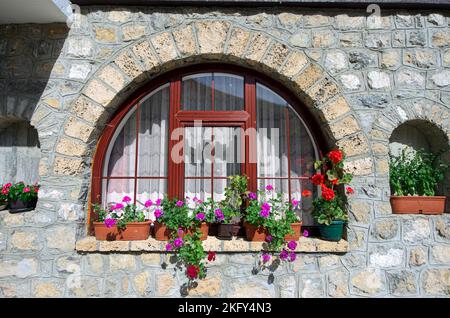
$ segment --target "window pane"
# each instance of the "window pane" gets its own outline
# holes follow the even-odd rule
[[[153,200],[153,204],[158,198],[162,199],[167,192],[167,179],[140,179],[137,184],[137,188],[138,188],[137,192],[136,201],[138,208],[144,208],[144,205],[147,200]],[[146,217],[154,220],[153,213],[147,213]],[[148,209],[152,212],[155,208],[154,205]]]
[[[108,176],[135,176],[136,136],[136,113],[134,109],[128,118],[123,120],[125,123],[115,139],[109,158],[108,165]]]
[[[291,198],[294,199],[299,200],[302,212],[303,225],[315,225],[311,214],[312,210],[312,202],[314,198],[317,194],[317,187],[313,186],[310,180],[292,179],[291,182]],[[304,190],[311,191],[311,196],[305,196]]]
[[[181,109],[186,110],[212,110],[212,73],[205,73],[201,74],[190,75],[182,78],[182,90]]]
[[[243,77],[229,74],[219,73],[214,73],[214,110],[229,111],[235,111],[244,109],[244,81]]]
[[[241,128],[225,127],[213,127],[214,141],[214,177],[224,177],[232,175],[236,175],[241,173],[241,169],[240,169],[244,154],[242,139]]]
[[[143,102],[140,107],[139,141],[138,158],[138,176],[167,176],[168,158],[168,132],[169,124],[168,120],[169,116],[169,85],[157,91]]]
[[[103,205],[105,206],[111,203],[121,203],[124,196],[130,196],[133,200],[134,194],[134,179],[110,179],[108,180],[104,180],[103,183],[104,194],[103,196]]]
[[[207,199],[211,197],[211,179],[207,178],[209,179],[186,179],[185,182],[185,196],[186,196],[192,199],[196,197],[201,200],[205,201]]]
[[[257,164],[258,176],[263,177],[288,177],[288,160],[286,130],[286,117],[287,103],[281,97],[262,85],[257,84],[257,130],[258,134],[257,143],[257,155],[258,159]]]
[[[290,143],[291,176],[292,177],[309,177],[313,175],[314,171],[315,150],[311,139],[303,123],[296,113],[289,108]]]
[[[283,200],[288,201],[289,199],[289,188],[288,183],[289,185],[288,179],[259,179],[258,182],[258,189],[261,190],[265,190],[265,188],[270,184],[273,188],[273,192],[272,190],[273,197],[275,197],[275,193],[282,192],[283,194]]]
[[[214,183],[214,200],[217,201],[223,200],[225,197],[225,189],[228,184],[229,186],[230,180],[228,179],[215,179],[213,183]]]
[[[185,174],[185,176],[196,177],[200,177],[211,176],[212,160],[212,131],[211,127],[185,127],[184,146]]]

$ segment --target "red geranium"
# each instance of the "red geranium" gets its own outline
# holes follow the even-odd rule
[[[314,174],[311,178],[311,179],[314,185],[322,185],[324,183],[325,179],[323,175],[319,173]]]
[[[337,185],[339,182],[340,181],[336,178],[337,179],[330,180],[330,181],[333,185]]]
[[[208,261],[215,261],[216,257],[216,253],[215,252],[211,252],[211,250],[208,254]]]
[[[190,279],[194,279],[198,277],[199,271],[199,267],[194,265],[189,265],[187,269],[187,275]]]
[[[335,195],[334,191],[333,190],[329,188],[324,185],[322,185],[322,196],[326,201],[330,201],[334,199]]]
[[[347,194],[353,194],[354,193],[354,189],[350,187],[347,187],[346,190]]]
[[[302,196],[304,197],[308,197],[312,195],[312,192],[309,190],[303,190],[302,192]]]
[[[343,158],[343,153],[339,150],[332,150],[328,155],[328,156],[333,163],[336,164],[340,162]]]

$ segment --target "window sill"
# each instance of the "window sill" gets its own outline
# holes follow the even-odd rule
[[[140,241],[97,241],[93,235],[82,239],[76,242],[76,250],[81,253],[98,252],[165,252],[165,246],[168,242],[158,241],[151,237],[146,240]],[[242,238],[234,238],[228,241],[220,240],[215,237],[209,236],[207,240],[203,241],[203,246],[206,251],[212,251],[222,253],[238,253],[257,252],[261,251],[263,242],[250,242]],[[298,242],[295,252],[302,253],[316,253],[321,252],[344,253],[349,251],[349,245],[347,241],[341,240],[338,242],[333,242],[317,239],[319,238],[309,238],[301,237]]]

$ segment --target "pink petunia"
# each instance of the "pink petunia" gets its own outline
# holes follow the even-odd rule
[[[124,196],[122,200],[122,202],[129,203],[127,202],[131,202],[131,198],[128,196]]]

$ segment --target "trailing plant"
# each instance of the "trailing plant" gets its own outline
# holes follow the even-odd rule
[[[38,196],[38,192],[40,187],[38,184],[28,185],[23,182],[19,182],[14,184],[9,183],[5,184],[2,188],[2,195],[6,197],[7,201],[12,202],[19,200],[23,202],[30,202],[36,200]]]
[[[440,154],[434,154],[426,152],[422,149],[415,152],[412,151],[408,152],[406,146],[399,156],[390,156],[390,183],[392,194],[399,196],[434,196],[437,188],[437,184],[444,179],[445,173],[449,166],[443,163],[439,158]]]
[[[192,211],[191,211],[186,203],[186,199],[180,200],[178,198],[170,199],[166,196],[165,196],[161,203],[161,209],[155,210],[155,217],[158,222],[165,224],[167,228],[176,232],[179,228],[183,228],[187,229],[192,227],[193,223]]]
[[[313,217],[318,224],[330,225],[334,221],[347,221],[348,217],[346,212],[346,198],[343,194],[343,187],[351,182],[353,175],[344,171],[344,167],[345,155],[344,151],[340,149],[330,151],[326,156],[315,162],[314,166],[317,172],[311,177],[313,184],[320,187],[321,191],[321,196],[317,198],[313,201]],[[347,194],[351,194],[355,191],[351,187],[347,186],[345,190]]]
[[[131,203],[131,198],[127,196],[124,196],[121,203],[111,204],[108,209],[104,209],[98,204],[93,204],[94,213],[97,217],[97,222],[102,222],[109,228],[116,225],[119,230],[125,230],[127,223],[134,222],[142,222],[146,221],[145,216],[143,210],[138,210],[137,206],[133,203]],[[148,204],[146,202],[146,207]]]
[[[302,220],[295,214],[294,209],[299,206],[299,201],[295,200],[291,202],[287,202],[283,198],[283,193],[273,193],[273,185],[268,185],[264,191],[258,191],[258,193],[249,193],[249,203],[246,209],[245,220],[249,223],[257,227],[262,226],[267,230],[266,242],[263,246],[263,252],[262,259],[263,263],[268,262],[271,258],[270,254],[277,253],[280,260],[284,260],[291,261],[295,260],[296,256],[294,251],[297,245],[296,241],[286,242],[285,237],[289,234],[295,234],[291,227],[291,223],[296,223]]]

